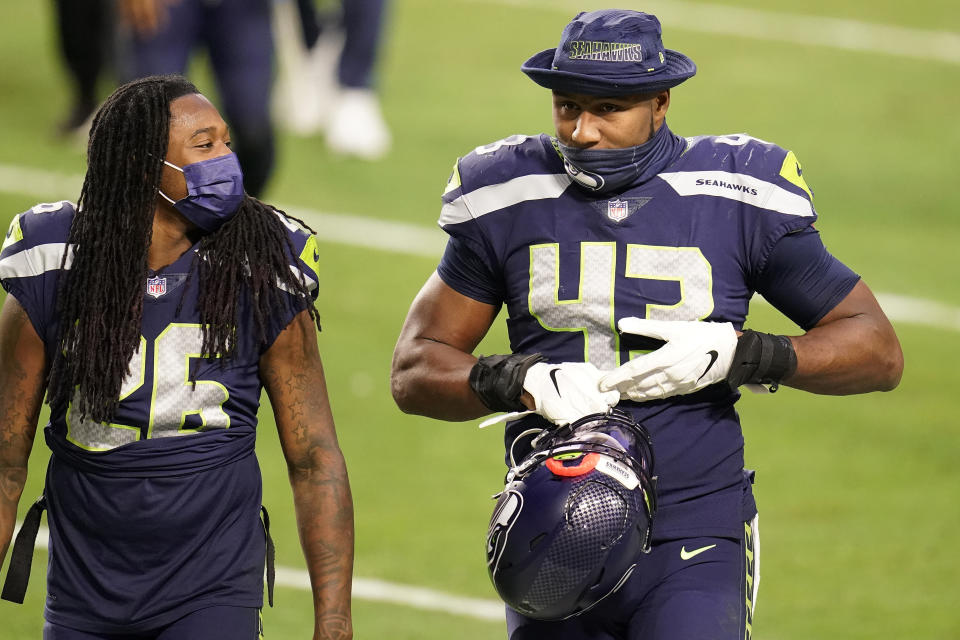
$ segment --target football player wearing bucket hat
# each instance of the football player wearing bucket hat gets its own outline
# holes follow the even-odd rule
[[[521,70],[552,93],[555,135],[514,135],[480,147],[457,160],[443,196],[439,224],[451,236],[438,267],[413,302],[394,353],[392,391],[401,410],[447,420],[471,420],[495,411],[510,412],[504,434],[511,458],[521,460],[532,434],[615,408],[647,428],[657,460],[656,508],[650,547],[619,587],[582,613],[551,610],[549,620],[506,609],[509,639],[673,640],[683,639],[740,640],[750,636],[758,579],[758,533],[751,472],[744,469],[743,436],[735,406],[741,385],[774,392],[781,385],[815,393],[849,394],[892,389],[898,385],[904,362],[896,333],[862,278],[826,251],[816,229],[812,195],[793,152],[746,134],[680,137],[665,124],[673,88],[697,72],[692,60],[663,46],[659,21],[650,14],[623,9],[581,12],[564,29],[558,46],[530,57]],[[755,291],[801,328],[789,337],[742,329]],[[476,357],[473,353],[505,304],[512,354]],[[547,580],[530,577],[545,588],[536,598],[556,604]]]

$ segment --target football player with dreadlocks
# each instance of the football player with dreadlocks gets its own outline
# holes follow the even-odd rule
[[[392,379],[394,397],[402,410],[448,420],[469,420],[494,411],[536,412],[509,423],[504,437],[515,464],[488,533],[488,558],[496,587],[508,604],[507,624],[511,640],[742,640],[749,637],[757,583],[756,509],[736,405],[741,385],[776,387],[781,384],[816,393],[849,394],[895,388],[904,363],[896,334],[867,285],[826,250],[816,229],[812,197],[793,152],[745,134],[686,138],[674,134],[665,122],[673,88],[696,73],[692,59],[663,47],[659,20],[650,14],[623,9],[581,12],[564,29],[559,46],[532,56],[521,70],[552,93],[555,136],[516,135],[478,148],[457,161],[445,191],[439,224],[451,236],[439,265],[413,302],[395,350]],[[629,449],[594,451],[582,431],[545,441],[537,434],[527,456],[515,441],[527,433],[550,433],[553,424],[612,430],[603,414],[614,406],[649,432],[656,468]],[[753,293],[758,292],[804,330],[801,335],[783,336],[742,329]],[[644,537],[624,546],[622,537],[590,538],[610,521],[597,504],[620,504],[618,519],[646,529],[652,517],[652,542],[643,554]],[[481,357],[471,355],[505,304],[512,354]],[[533,502],[543,506],[541,530],[530,526]],[[652,477],[641,497],[636,491],[649,473],[656,473],[654,506]],[[612,563],[593,574],[587,556]],[[589,500],[574,485],[597,490]],[[599,584],[596,597],[580,597]],[[620,548],[635,555],[623,563]]]
[[[300,536],[314,590],[316,638],[351,638],[350,597],[353,550],[352,504],[344,461],[337,440],[315,337],[318,254],[317,239],[306,226],[246,194],[225,121],[195,86],[178,76],[154,76],[121,86],[98,111],[90,133],[87,174],[77,203],[40,204],[14,218],[0,252],[0,281],[8,292],[0,317],[0,557],[7,555],[44,391],[51,410],[44,436],[51,451],[44,494],[30,509],[13,550],[2,597],[22,603],[41,511],[48,509],[50,548],[44,635],[48,640],[92,640],[106,637],[248,639],[259,637],[265,561],[272,604],[272,548],[254,447],[261,388],[270,396],[292,487]]]

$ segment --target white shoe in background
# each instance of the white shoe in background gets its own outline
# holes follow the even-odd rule
[[[331,150],[340,154],[354,156],[368,160],[377,160],[383,158],[389,151],[391,144],[391,135],[382,115],[377,95],[371,89],[341,89],[326,126],[326,143]]]
[[[273,94],[273,111],[277,125],[296,135],[310,136],[321,132],[339,90],[336,78],[336,68],[345,38],[339,29],[328,28],[323,31],[312,49],[308,50],[304,46],[297,13],[292,1],[274,2],[274,34],[278,72],[277,82]]]

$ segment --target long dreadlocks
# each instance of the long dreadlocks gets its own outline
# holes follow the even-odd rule
[[[62,275],[56,305],[60,321],[58,345],[51,368],[48,395],[50,404],[72,401],[77,412],[100,422],[111,419],[132,357],[139,344],[153,218],[169,134],[171,101],[200,91],[181,76],[153,76],[125,84],[112,94],[94,117],[88,147],[88,166],[67,244],[75,248],[71,267]],[[229,357],[233,351],[242,299],[249,300],[259,343],[266,343],[269,321],[279,308],[292,303],[309,311],[319,328],[319,318],[305,283],[290,270],[290,257],[296,255],[278,210],[247,195],[235,217],[200,241],[189,278],[197,277],[203,353]],[[64,254],[61,268],[68,266],[69,248]]]

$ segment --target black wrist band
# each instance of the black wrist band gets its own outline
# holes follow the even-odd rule
[[[523,411],[528,408],[519,400],[523,392],[523,381],[528,368],[545,359],[539,354],[513,354],[507,355],[481,356],[470,371],[469,384],[485,406],[493,411]]]
[[[771,392],[776,391],[781,380],[793,374],[797,366],[796,354],[790,339],[785,336],[757,332],[746,329],[739,338],[730,370],[727,376],[728,385],[734,390],[744,384],[771,384]]]

